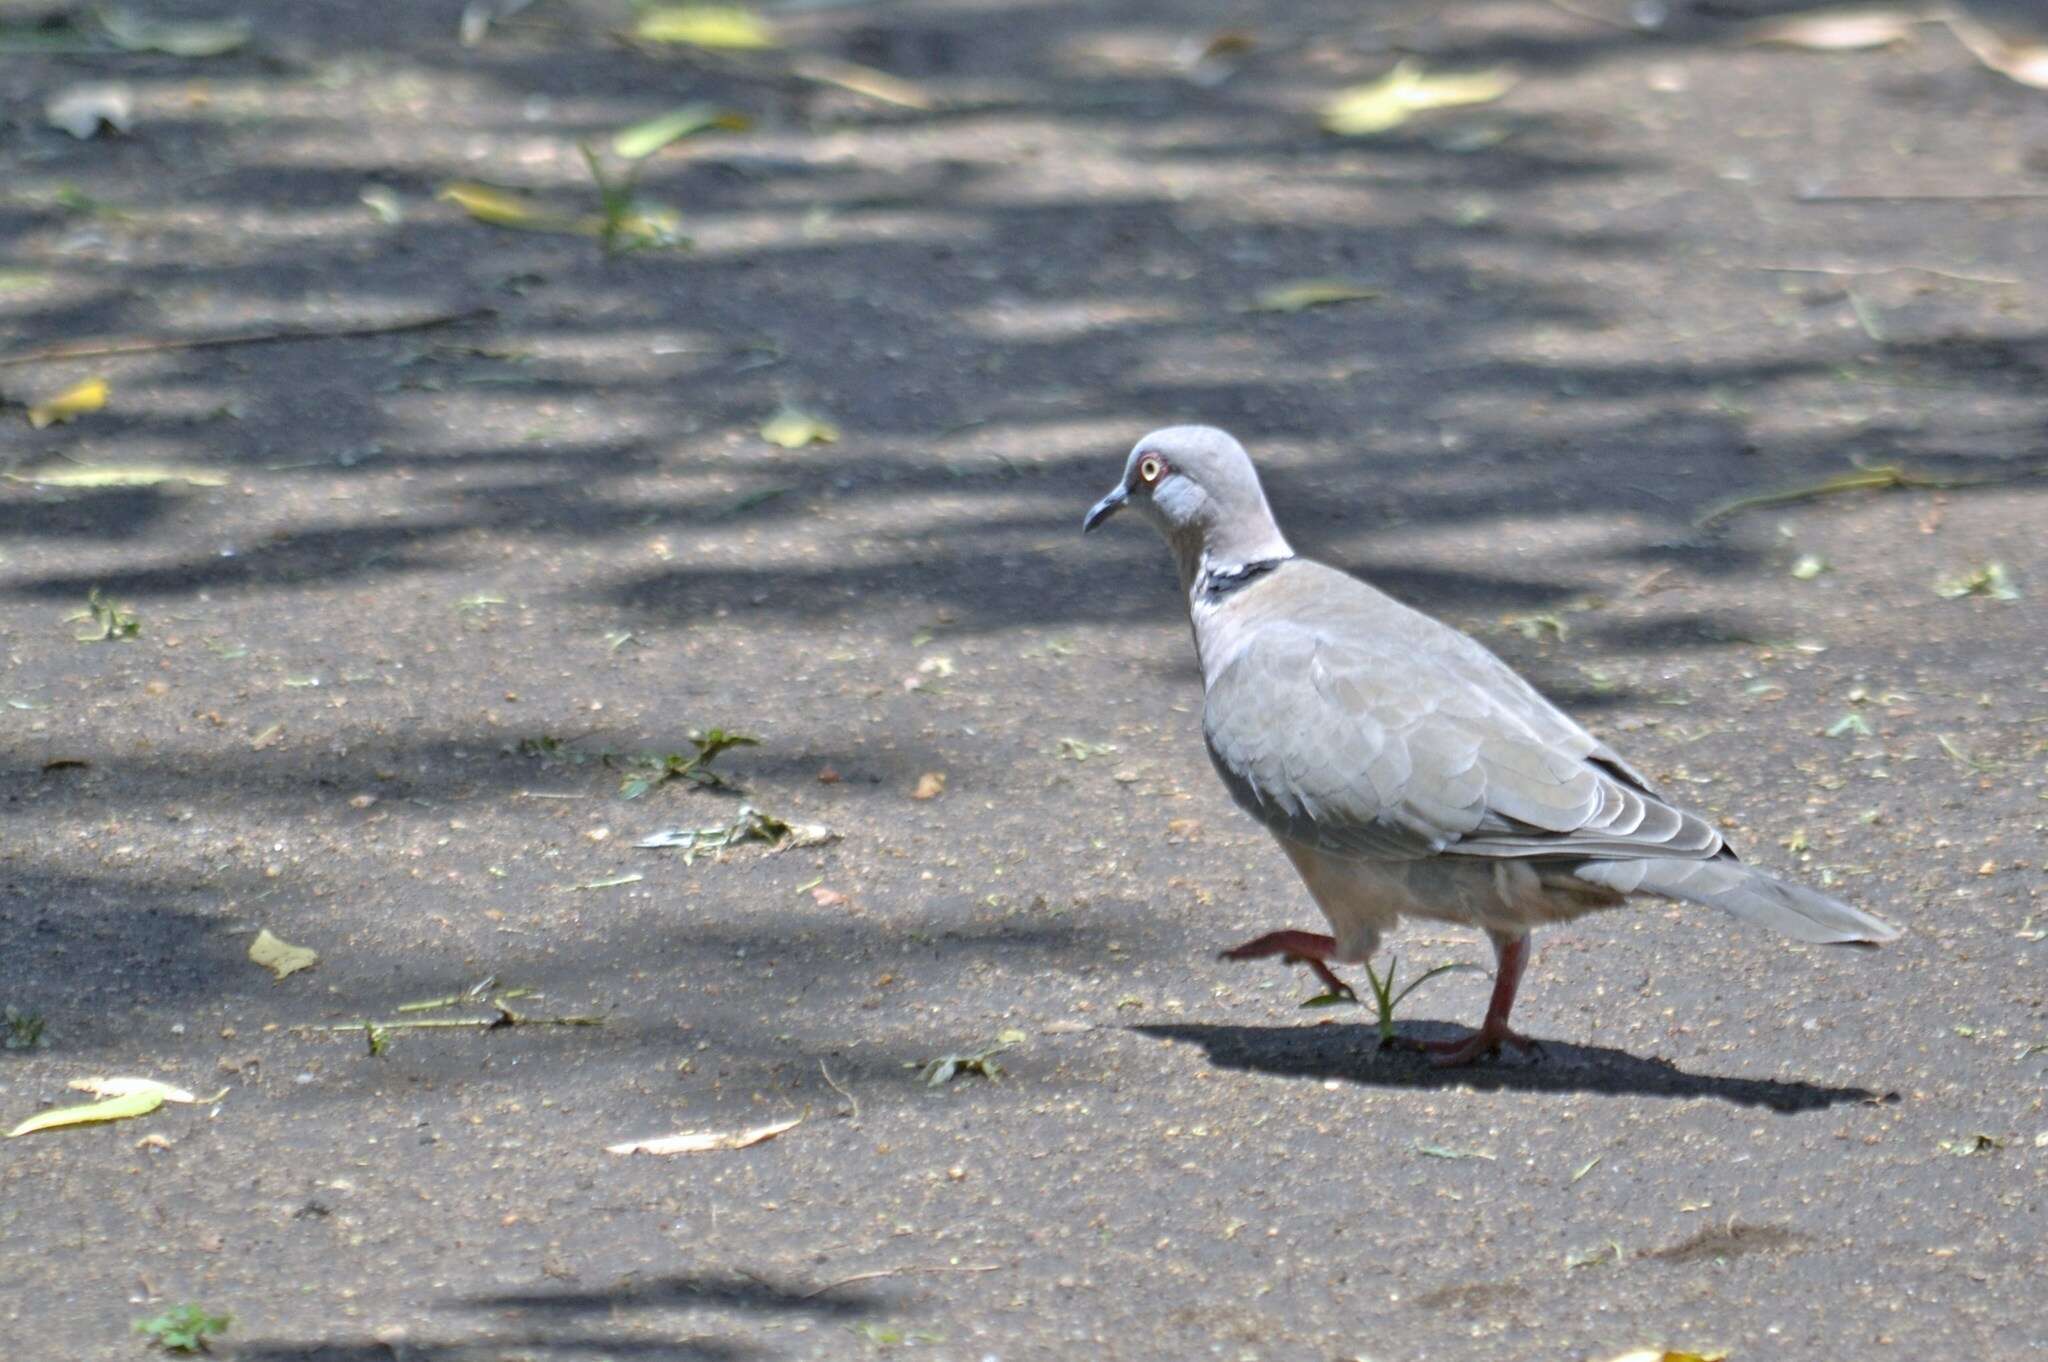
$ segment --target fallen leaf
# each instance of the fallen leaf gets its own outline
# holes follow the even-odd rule
[[[90,465],[86,466],[52,467],[9,475],[10,480],[44,486],[79,488],[138,488],[180,482],[195,486],[224,486],[227,482],[225,475],[203,470],[165,466],[115,465]]]
[[[837,427],[822,419],[785,406],[767,420],[758,431],[762,439],[783,448],[796,449],[815,443],[835,443],[841,435]]]
[[[1323,127],[1328,131],[1343,136],[1369,136],[1389,131],[1406,122],[1412,114],[1429,109],[1487,103],[1500,99],[1516,84],[1515,77],[1504,69],[1431,75],[1414,59],[1405,59],[1378,80],[1341,92],[1323,108]]]
[[[310,967],[319,961],[317,953],[309,948],[289,945],[266,929],[261,929],[248,950],[248,958],[253,962],[271,970],[278,981],[296,972]]]
[[[250,741],[251,750],[265,750],[275,745],[284,734],[285,726],[282,722],[276,722],[267,726],[252,737]]]
[[[227,54],[247,44],[254,30],[249,20],[239,17],[217,20],[172,21],[155,19],[127,10],[112,9],[99,12],[99,20],[109,39],[118,47],[130,52],[156,52],[180,57],[197,58]]]
[[[1761,21],[1745,30],[1744,40],[1750,44],[1789,46],[1811,51],[1844,52],[1886,47],[1908,41],[1921,17],[1911,13],[1888,9],[1841,9],[1814,11]]]
[[[937,102],[927,91],[913,83],[875,69],[839,60],[806,54],[797,56],[790,66],[795,75],[820,83],[832,85],[888,104],[927,112],[936,107]]]
[[[203,1104],[217,1101],[227,1093],[226,1087],[209,1097],[201,1098],[187,1090],[147,1078],[94,1076],[70,1081],[67,1085],[71,1089],[90,1093],[98,1098],[114,1098],[149,1092],[155,1092],[162,1101],[181,1104]]]
[[[1416,1141],[1413,1146],[1416,1152],[1427,1157],[1449,1160],[1469,1160],[1496,1161],[1496,1155],[1486,1151],[1458,1149],[1420,1141]]]
[[[1808,581],[1815,579],[1828,569],[1826,561],[1816,554],[1804,554],[1796,561],[1790,570],[1790,574],[1795,580]]]
[[[489,224],[518,230],[579,235],[598,235],[602,229],[601,219],[588,215],[570,215],[549,209],[523,195],[476,182],[458,181],[445,185],[436,197],[454,203],[473,218]]]
[[[824,908],[830,908],[842,906],[850,901],[849,896],[844,893],[822,886],[816,886],[810,892],[815,905]]]
[[[1655,1348],[1634,1349],[1604,1361],[1607,1362],[1723,1362],[1728,1356],[1727,1350],[1695,1351],[1677,1351]]]
[[[91,1104],[55,1109],[24,1120],[9,1131],[6,1138],[15,1138],[39,1131],[140,1117],[154,1111],[164,1103],[165,1097],[161,1090],[140,1090]]]
[[[44,402],[30,406],[27,417],[34,428],[43,429],[55,424],[67,423],[82,415],[104,409],[110,390],[106,378],[92,378],[76,384]]]
[[[944,793],[947,779],[943,772],[926,772],[920,776],[910,796],[916,800],[933,800]]]
[[[781,45],[773,27],[761,17],[742,7],[717,5],[658,6],[642,12],[633,29],[634,36],[647,42],[674,43],[713,49],[752,50],[771,48]]]
[[[665,1155],[740,1150],[772,1139],[800,1125],[804,1118],[800,1116],[792,1119],[735,1132],[689,1131],[643,1140],[618,1143],[605,1147],[608,1153],[626,1155],[638,1153]]]
[[[678,108],[619,130],[612,138],[611,146],[614,153],[625,159],[636,160],[651,155],[679,139],[700,132],[715,129],[740,131],[752,126],[752,120],[744,115],[721,110],[710,104],[696,103]]]
[[[1383,295],[1377,290],[1341,278],[1303,280],[1267,288],[1258,294],[1248,310],[1258,312],[1294,313],[1313,308],[1350,302],[1377,299]]]
[[[103,125],[126,135],[133,127],[133,94],[127,85],[114,82],[89,82],[71,85],[57,92],[45,103],[45,118],[50,125],[80,140],[86,140],[95,136]]]

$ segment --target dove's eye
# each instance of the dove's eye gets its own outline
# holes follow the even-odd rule
[[[1168,467],[1163,459],[1153,454],[1146,454],[1141,459],[1138,465],[1139,480],[1148,485],[1156,484],[1163,475],[1168,471]]]

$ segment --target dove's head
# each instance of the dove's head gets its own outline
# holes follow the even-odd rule
[[[1275,523],[1249,455],[1233,436],[1214,427],[1187,425],[1158,429],[1139,440],[1129,455],[1120,484],[1088,510],[1083,531],[1091,530],[1128,504],[1157,526],[1175,549],[1184,569],[1241,564],[1292,555]]]

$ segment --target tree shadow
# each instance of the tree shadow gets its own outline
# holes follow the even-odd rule
[[[1535,1062],[1504,1061],[1457,1069],[1436,1068],[1422,1055],[1402,1050],[1379,1051],[1375,1029],[1361,1025],[1241,1026],[1186,1023],[1138,1025],[1130,1029],[1164,1040],[1199,1045],[1216,1066],[1293,1078],[1336,1079],[1371,1087],[1417,1090],[1469,1088],[1487,1092],[1582,1093],[1688,1099],[1705,1097],[1786,1114],[1823,1109],[1840,1104],[1888,1101],[1897,1096],[1862,1088],[1692,1073],[1667,1060],[1640,1057],[1608,1047],[1545,1042],[1545,1057]],[[1446,1039],[1471,1033],[1465,1028],[1433,1026]]]

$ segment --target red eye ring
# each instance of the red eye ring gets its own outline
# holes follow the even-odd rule
[[[1156,454],[1148,452],[1140,457],[1137,470],[1140,480],[1147,485],[1154,485],[1170,470],[1165,460]]]

